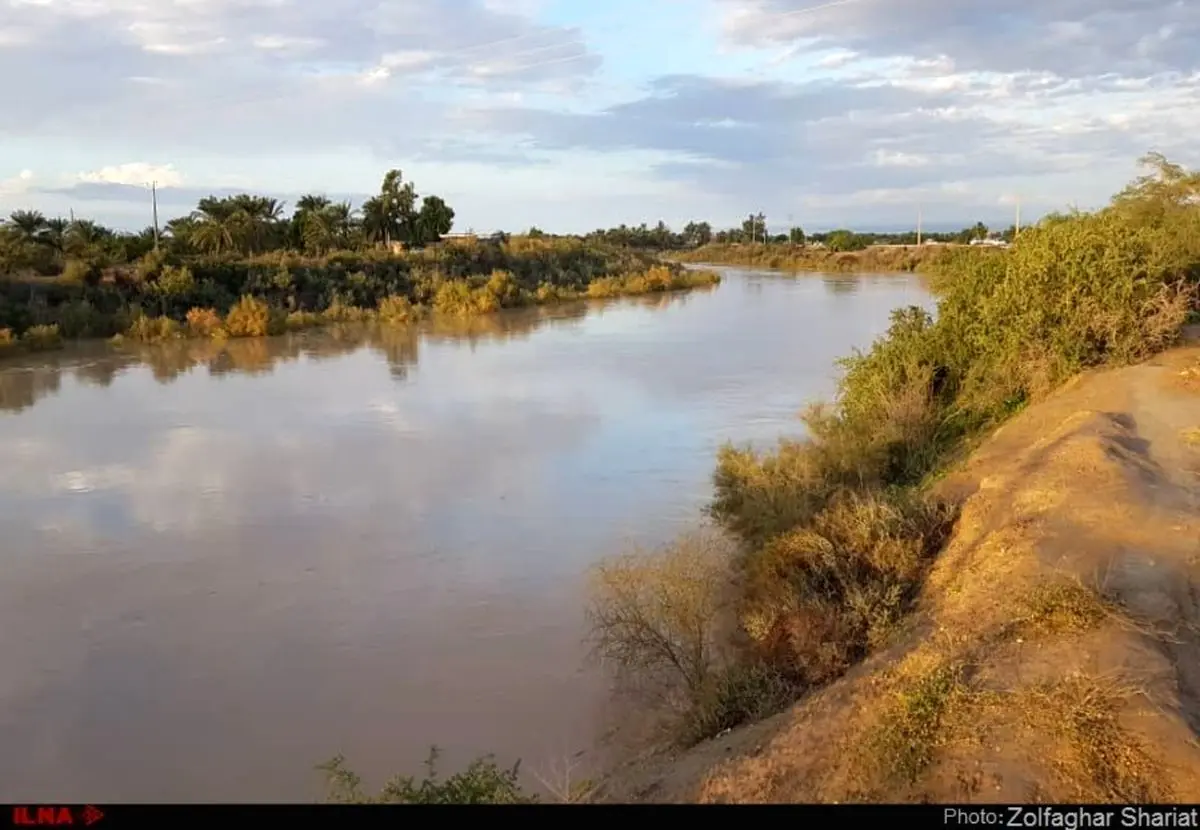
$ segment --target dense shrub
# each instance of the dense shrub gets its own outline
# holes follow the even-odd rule
[[[224,333],[221,317],[215,309],[207,308],[192,308],[187,312],[186,319],[187,328],[193,336],[202,337],[212,337]]]
[[[178,337],[182,333],[180,324],[168,317],[140,314],[135,316],[129,327],[124,333],[124,337],[137,342],[157,342]]]
[[[271,310],[266,303],[249,295],[245,295],[230,309],[225,318],[224,328],[232,337],[244,337],[265,336],[272,333],[272,319]]]

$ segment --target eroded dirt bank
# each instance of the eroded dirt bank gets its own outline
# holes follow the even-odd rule
[[[1142,365],[1086,375],[1016,417],[981,445],[958,471],[938,486],[964,503],[953,540],[934,566],[913,619],[892,645],[828,688],[768,721],[735,731],[676,756],[647,758],[610,779],[603,790],[610,800],[738,802],[824,801],[1200,801],[1200,480],[1200,378],[1187,370],[1200,364],[1200,348],[1193,343]]]

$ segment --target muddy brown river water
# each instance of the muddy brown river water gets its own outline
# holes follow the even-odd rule
[[[725,282],[714,290],[667,297],[572,305],[373,334],[337,329],[268,340],[173,344],[124,354],[98,342],[0,365],[0,801],[314,800],[322,793],[314,765],[339,752],[373,784],[392,772],[417,772],[430,744],[445,747],[447,767],[485,752],[532,766],[595,746],[607,695],[602,675],[583,659],[582,585],[589,564],[630,544],[658,545],[695,522],[708,497],[715,452],[724,441],[764,444],[801,430],[795,416],[804,403],[832,393],[836,360],[884,332],[892,308],[931,301],[917,277],[781,275],[724,268]]]

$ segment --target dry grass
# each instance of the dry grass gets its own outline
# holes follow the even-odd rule
[[[1036,586],[1021,602],[1026,614],[1016,621],[1018,629],[1025,634],[1041,634],[1045,635],[1078,633],[1093,630],[1114,617],[1117,613],[1115,607],[1093,591],[1076,581],[1055,581]]]
[[[867,776],[881,782],[885,787],[898,785],[905,787],[916,785],[950,738],[950,730],[943,725],[952,707],[961,704],[966,694],[962,679],[963,666],[953,663],[941,663],[922,673],[893,692],[893,700],[886,707],[864,743],[866,768],[876,767]]]
[[[1160,763],[1123,725],[1121,716],[1131,699],[1141,693],[1137,688],[1106,678],[1079,676],[1025,691],[1021,700],[1012,702],[1013,710],[1025,714],[1025,725],[1030,731],[1054,736],[1056,749],[1050,759],[1061,789],[1058,795],[1075,801],[1095,803],[1153,803],[1170,799],[1171,793]]]
[[[1196,365],[1187,367],[1173,375],[1172,379],[1175,385],[1187,391],[1196,392],[1200,392],[1200,365]]]

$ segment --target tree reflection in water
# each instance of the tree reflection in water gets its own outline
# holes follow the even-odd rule
[[[261,375],[272,373],[277,365],[302,359],[318,361],[339,358],[365,348],[383,357],[393,378],[403,382],[418,361],[420,342],[466,342],[472,350],[481,343],[523,339],[539,328],[576,324],[590,314],[603,314],[606,308],[619,305],[656,309],[687,303],[688,292],[647,295],[616,300],[569,302],[464,318],[438,317],[411,326],[384,326],[364,324],[339,324],[277,337],[218,340],[184,339],[153,344],[126,343],[119,346],[97,342],[71,344],[63,351],[13,358],[0,362],[0,412],[19,412],[58,392],[64,375],[87,385],[108,387],[124,372],[144,365],[157,381],[166,384],[202,366],[212,376],[240,374]]]

